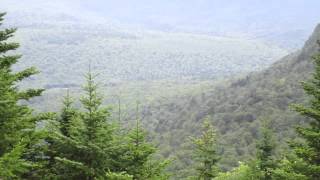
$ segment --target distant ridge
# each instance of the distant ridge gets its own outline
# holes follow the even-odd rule
[[[263,71],[251,74],[243,78],[231,81],[223,88],[219,87],[213,88],[202,94],[190,97],[186,96],[170,100],[169,102],[161,102],[153,106],[146,107],[144,112],[146,125],[147,127],[153,121],[155,125],[153,130],[163,135],[158,139],[163,149],[171,149],[162,153],[166,155],[175,155],[182,150],[189,136],[197,134],[201,120],[207,116],[211,116],[214,124],[220,132],[220,142],[222,158],[221,165],[223,168],[228,169],[238,165],[238,161],[244,160],[253,155],[255,150],[255,139],[257,138],[259,125],[263,119],[272,121],[274,130],[278,133],[278,141],[283,142],[287,139],[295,137],[293,126],[299,123],[306,121],[290,110],[288,106],[293,103],[303,103],[305,99],[300,83],[307,80],[313,70],[313,64],[311,58],[319,49],[317,42],[320,38],[320,25],[318,25],[302,49],[283,58],[275,63],[269,68]],[[180,156],[181,163],[186,161],[182,157],[187,157],[180,154],[178,160]],[[285,143],[279,143],[279,146],[286,146]]]

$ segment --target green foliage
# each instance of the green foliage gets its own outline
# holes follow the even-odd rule
[[[252,170],[251,166],[240,162],[240,166],[230,171],[222,173],[218,173],[220,174],[213,180],[255,180],[257,179],[256,174],[257,173],[253,170]]]
[[[262,180],[271,180],[272,178],[272,171],[277,165],[275,158],[275,139],[274,139],[272,130],[270,129],[270,125],[266,124],[265,123],[261,129],[261,136],[257,144],[257,166],[260,176],[259,178]]]
[[[165,169],[170,161],[166,160],[164,161],[160,160],[156,160],[153,156],[156,152],[156,148],[151,143],[147,142],[147,134],[142,128],[140,122],[139,115],[138,117],[139,111],[139,104],[137,104],[136,113],[137,114],[135,127],[130,131],[128,133],[123,139],[125,143],[121,150],[125,152],[121,156],[120,166],[122,170],[133,176],[133,179],[141,180],[148,179],[152,180],[168,179],[169,175],[165,173]]]
[[[228,172],[221,173],[214,179],[223,180],[254,180],[258,179],[263,180],[272,180],[276,176],[273,176],[274,171],[278,165],[275,156],[275,140],[273,136],[273,133],[268,123],[264,123],[262,128],[260,128],[260,136],[256,146],[256,159],[250,161],[246,164],[240,162],[240,166]]]
[[[134,179],[141,179],[145,176],[144,171],[146,164],[150,157],[155,151],[155,148],[150,144],[146,142],[146,134],[142,130],[139,123],[139,120],[137,120],[137,124],[135,128],[130,132],[129,131],[127,146],[127,150],[128,150],[124,157],[125,161],[128,164],[124,164],[126,171],[134,176]]]
[[[277,180],[284,180],[282,179],[290,180],[305,180],[310,179],[305,176],[305,175],[298,173],[300,172],[304,172],[308,170],[306,165],[304,161],[303,163],[303,160],[288,152],[289,154],[280,161],[277,168],[272,171],[272,179]]]
[[[33,97],[40,95],[43,90],[39,90],[31,89],[23,91],[18,90],[17,83],[37,73],[37,72],[34,68],[30,68],[17,72],[12,72],[12,66],[17,63],[17,62],[20,57],[19,55],[4,55],[9,51],[16,50],[19,46],[19,44],[7,41],[15,33],[16,29],[5,29],[0,31],[0,95],[1,93],[0,100],[0,156],[9,151],[20,141],[21,137],[25,134],[24,130],[33,128],[35,124],[31,115],[32,111],[27,106],[17,103],[23,100],[28,100]],[[0,23],[3,21],[4,13],[0,14]]]
[[[75,108],[69,94],[65,98],[60,116],[53,117],[47,114],[42,117],[33,117],[31,109],[24,105],[26,101],[33,97],[40,95],[42,91],[33,89],[22,91],[17,87],[21,81],[37,73],[33,67],[17,72],[13,71],[12,67],[21,56],[5,55],[8,51],[18,49],[18,44],[7,41],[14,33],[16,29],[6,29],[0,32],[0,151],[0,178],[11,179],[82,179],[92,180],[96,179],[133,180],[164,180],[170,177],[165,171],[169,161],[155,160],[156,147],[148,142],[148,136],[142,128],[138,116],[136,127],[128,133],[123,133],[122,129],[116,127],[112,121],[110,109],[102,107],[103,99],[94,80],[96,76],[89,72],[86,76],[87,83],[84,87],[85,95],[80,100],[81,108]],[[310,120],[309,126],[298,126],[297,131],[305,142],[292,144],[296,156],[283,158],[278,165],[274,159],[275,149],[272,132],[267,128],[262,128],[260,140],[257,146],[257,159],[247,164],[242,164],[237,168],[227,173],[219,173],[218,165],[220,158],[217,151],[217,145],[228,142],[232,143],[223,147],[224,159],[231,157],[230,164],[239,159],[235,154],[228,149],[232,145],[236,153],[243,158],[249,159],[254,138],[259,138],[257,131],[259,123],[256,119],[266,113],[278,115],[287,111],[286,106],[289,101],[273,101],[275,93],[283,90],[287,81],[293,77],[283,77],[278,81],[273,78],[266,83],[260,82],[269,72],[257,77],[248,77],[232,83],[228,90],[215,89],[214,93],[216,98],[207,103],[205,108],[198,100],[204,101],[208,96],[204,94],[189,98],[190,102],[182,108],[177,107],[173,104],[168,104],[169,109],[178,109],[180,116],[175,112],[176,117],[188,117],[191,121],[201,119],[204,115],[217,113],[221,120],[215,121],[224,139],[220,142],[216,139],[216,132],[210,123],[206,119],[201,137],[192,139],[195,150],[194,169],[197,175],[189,178],[206,180],[215,179],[261,179],[265,180],[278,179],[319,179],[320,145],[319,141],[320,135],[320,55],[315,56],[316,71],[312,80],[303,84],[304,89],[311,98],[309,106],[295,105],[295,109]],[[181,137],[189,134],[183,131],[187,129],[196,134],[197,123],[191,124],[170,121],[169,130],[173,129],[172,134],[165,134],[159,138],[165,138],[176,133],[182,133],[180,138],[171,137],[168,141],[172,147],[166,149],[168,150],[180,151],[174,145],[181,143]],[[160,120],[156,126],[157,131],[163,132],[168,124]],[[247,90],[246,86],[250,87],[243,100],[236,95]],[[39,124],[40,132],[36,131],[35,124],[40,119],[47,119]],[[281,71],[285,66],[277,66],[281,73],[276,75],[280,77],[285,71]],[[189,114],[195,109],[204,108],[197,114]],[[280,94],[289,98],[299,91],[288,94]],[[298,56],[292,64],[299,63],[302,56]],[[268,84],[271,85],[271,93],[264,89]],[[240,146],[244,144],[248,145],[248,150]],[[4,15],[0,13],[0,24]],[[237,107],[243,101],[245,101],[243,106]],[[179,157],[186,156],[183,151]],[[185,158],[186,163],[193,164]],[[264,113],[259,113],[266,107]],[[276,103],[278,107],[271,107]],[[167,119],[164,115],[161,119]],[[291,136],[290,132],[285,136]],[[24,142],[23,137],[28,140]],[[259,84],[259,88],[254,87]],[[257,109],[252,109],[253,105]],[[281,124],[285,126],[289,124]]]
[[[115,173],[109,172],[106,174],[106,178],[109,180],[133,180],[133,176],[132,175],[128,175],[128,174],[121,172],[123,173]]]
[[[20,45],[9,40],[13,36],[17,29],[9,29],[0,29],[0,133],[0,178],[4,178],[8,179],[12,178],[21,178],[22,174],[30,169],[32,163],[26,160],[22,159],[25,151],[25,147],[32,143],[30,140],[34,130],[37,118],[32,115],[32,110],[21,103],[41,94],[43,90],[39,89],[28,89],[23,91],[18,88],[19,83],[29,77],[37,73],[34,67],[18,71],[13,71],[13,67],[18,61],[21,56],[19,55],[14,55],[10,51],[16,50]],[[0,13],[0,27],[4,19],[5,13]]]
[[[67,94],[68,95],[64,98],[62,111],[59,119],[60,125],[60,130],[62,134],[63,135],[69,137],[72,135],[72,128],[74,127],[78,127],[77,125],[73,124],[75,118],[77,118],[77,113],[76,109],[72,107],[73,102],[68,91]]]
[[[135,179],[139,180],[150,179],[168,179],[168,175],[164,171],[169,161],[154,160],[153,155],[156,149],[153,145],[147,142],[146,132],[142,130],[138,120],[135,128],[128,133],[124,133],[111,119],[109,109],[102,107],[102,97],[98,91],[98,85],[94,80],[95,76],[90,71],[86,76],[87,82],[84,87],[85,96],[80,99],[81,108],[75,108],[72,100],[69,94],[64,98],[63,107],[59,116],[47,122],[45,128],[47,132],[47,136],[44,144],[40,145],[40,152],[45,156],[39,161],[43,165],[32,178],[46,177],[48,179],[103,179],[107,178],[114,179]]]
[[[19,179],[19,175],[23,174],[29,171],[34,165],[30,162],[23,159],[22,159],[24,151],[25,151],[25,146],[23,143],[19,143],[9,152],[0,157],[0,178],[11,179]]]
[[[101,108],[102,99],[97,90],[97,85],[94,81],[94,77],[90,71],[86,76],[87,80],[87,84],[83,87],[86,94],[81,100],[83,107],[83,111],[79,111],[72,107],[72,102],[68,94],[64,101],[64,105],[59,122],[60,131],[56,135],[52,137],[50,146],[51,152],[58,152],[53,154],[55,161],[55,166],[54,170],[56,174],[62,176],[66,179],[91,179],[105,176],[108,169],[112,169],[110,155],[110,150],[112,146],[113,134],[113,126],[109,119],[109,111],[105,108]]]
[[[310,98],[309,102],[309,106],[299,105],[295,105],[294,107],[297,112],[311,120],[308,126],[298,126],[296,130],[297,134],[306,142],[298,143],[293,143],[292,146],[296,154],[300,159],[301,157],[306,164],[307,169],[306,167],[303,172],[298,172],[305,175],[311,179],[320,179],[320,140],[319,142],[320,136],[320,55],[319,53],[314,57],[315,67],[315,71],[313,74],[313,78],[308,82],[303,82],[302,84],[305,92]]]
[[[216,164],[219,160],[220,159],[217,153],[217,144],[216,133],[213,127],[209,122],[207,118],[203,125],[203,131],[202,135],[198,138],[192,138],[193,143],[195,147],[195,160],[199,165],[200,166],[196,167],[197,172],[197,176],[196,176],[198,179],[209,180],[217,176],[219,170]]]
[[[300,123],[308,122],[306,118],[301,118],[288,107],[291,103],[299,103],[304,104],[307,99],[304,94],[299,82],[309,78],[314,66],[310,58],[317,50],[316,40],[320,38],[320,27],[319,25],[304,47],[298,52],[288,55],[264,71],[252,73],[242,77],[239,75],[230,80],[208,87],[196,94],[170,98],[169,100],[165,99],[147,107],[144,113],[144,117],[146,124],[156,124],[147,129],[156,133],[155,141],[159,142],[160,152],[165,157],[177,157],[175,168],[169,169],[173,172],[179,172],[177,178],[182,178],[190,171],[186,171],[192,166],[189,153],[181,142],[186,141],[187,137],[200,132],[201,120],[208,115],[212,116],[219,135],[218,145],[222,152],[221,159],[218,164],[224,172],[237,167],[239,161],[245,162],[249,159],[255,157],[256,148],[255,143],[259,135],[259,128],[262,120],[266,117],[271,120],[271,125],[276,135],[277,148],[275,153],[288,148],[287,140],[298,138],[293,127]]]

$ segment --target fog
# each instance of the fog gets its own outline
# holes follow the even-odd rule
[[[71,0],[26,0],[22,1],[18,0],[1,0],[0,10],[11,12],[27,12],[47,14],[57,14],[61,13],[70,15],[80,19],[85,19],[89,22],[100,22],[100,21],[145,29],[174,32],[202,33],[221,36],[236,37],[246,37],[254,39],[263,39],[277,44],[281,46],[296,47],[300,47],[319,21],[320,15],[318,8],[320,5],[320,1],[316,0],[270,0],[266,1],[258,0],[151,0]]]

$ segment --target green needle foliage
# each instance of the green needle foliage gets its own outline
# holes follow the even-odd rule
[[[102,106],[102,97],[98,91],[98,85],[94,80],[95,76],[90,71],[86,76],[87,81],[84,87],[85,96],[80,99],[82,107],[78,109],[73,107],[73,102],[68,93],[63,102],[63,107],[59,116],[48,124],[46,128],[48,132],[42,150],[45,155],[45,164],[36,177],[37,178],[44,177],[48,179],[83,179],[87,180],[96,179],[128,179],[141,180],[148,179],[153,180],[168,179],[168,175],[163,172],[169,161],[155,161],[152,157],[156,150],[154,146],[147,142],[146,132],[143,131],[138,119],[135,128],[128,133],[123,133],[120,129],[115,126],[108,109]]]
[[[80,100],[83,106],[84,110],[80,115],[81,120],[83,121],[84,127],[82,135],[82,143],[86,150],[84,154],[80,158],[80,162],[84,164],[89,170],[89,176],[85,179],[93,179],[100,176],[104,176],[109,169],[113,169],[110,166],[111,162],[110,153],[111,148],[109,148],[113,146],[113,133],[114,127],[111,122],[109,110],[106,108],[102,107],[102,98],[98,91],[98,85],[94,81],[94,76],[90,71],[86,76],[87,82],[84,88],[86,95]]]
[[[97,90],[98,86],[94,81],[94,76],[90,71],[86,76],[87,82],[85,86],[84,85],[85,96],[80,99],[84,111],[77,110],[72,107],[72,101],[69,95],[67,95],[64,101],[64,106],[59,120],[59,133],[56,133],[56,136],[52,138],[54,143],[51,143],[51,148],[53,148],[53,152],[58,152],[54,158],[57,164],[54,170],[57,175],[63,176],[64,179],[92,179],[104,177],[109,170],[114,168],[110,165],[112,161],[110,156],[113,145],[113,131],[114,127],[110,121],[110,114],[107,108],[102,108],[102,99]]]
[[[169,162],[168,160],[160,161],[162,160],[156,160],[152,158],[155,153],[156,149],[151,143],[147,142],[147,133],[143,129],[140,124],[140,120],[138,115],[139,113],[139,104],[137,103],[136,113],[137,113],[136,121],[136,125],[128,134],[125,138],[126,145],[124,147],[125,151],[122,157],[122,162],[123,170],[129,174],[133,176],[133,179],[138,180],[150,179],[151,180],[157,180],[168,179],[169,176],[164,171],[167,166]]]
[[[199,165],[196,170],[197,170],[197,174],[196,179],[210,180],[218,175],[219,169],[217,166],[217,164],[220,158],[218,154],[217,153],[217,145],[216,132],[215,130],[208,120],[207,118],[204,122],[203,127],[203,131],[202,135],[198,138],[192,138],[192,140],[195,146],[195,160]]]
[[[21,158],[25,150],[25,144],[24,146],[21,142],[20,144],[18,144],[9,152],[0,157],[0,178],[13,179],[18,179],[22,178],[19,176],[24,173],[29,171],[33,166],[32,162],[27,161]]]
[[[99,85],[95,81],[95,77],[90,68],[85,77],[87,82],[83,88],[85,94],[80,100],[80,108],[74,108],[74,102],[68,93],[63,102],[63,106],[60,113],[56,114],[51,113],[34,115],[32,110],[25,104],[31,98],[41,95],[43,89],[31,89],[23,90],[19,89],[19,83],[39,72],[33,67],[18,71],[13,71],[13,67],[18,61],[21,55],[13,55],[11,51],[16,50],[20,45],[10,41],[17,29],[0,29],[0,179],[21,179],[78,180],[164,180],[171,178],[165,170],[170,161],[166,160],[159,160],[155,158],[157,148],[149,142],[147,132],[143,130],[138,114],[140,114],[137,104],[136,125],[129,131],[120,128],[121,112],[121,105],[119,100],[119,118],[117,124],[112,118],[110,109],[103,106],[103,98],[99,91]],[[215,129],[206,118],[203,125],[203,131],[200,137],[192,139],[195,157],[192,162],[186,155],[187,163],[194,162],[195,175],[188,179],[207,180],[217,179],[230,180],[251,180],[255,179],[268,180],[279,179],[296,180],[320,180],[320,54],[314,56],[315,64],[315,71],[311,80],[303,83],[304,90],[310,97],[309,105],[294,105],[295,110],[308,119],[310,124],[297,127],[296,132],[302,139],[301,143],[297,142],[290,144],[294,153],[286,155],[282,160],[276,161],[275,156],[275,141],[272,130],[265,125],[261,130],[260,139],[256,146],[257,152],[256,159],[248,164],[241,163],[239,167],[227,172],[221,172],[217,165],[220,159],[217,149],[217,139]],[[0,28],[2,23],[5,13],[0,13]],[[250,116],[244,116],[240,119],[250,118]]]
[[[271,129],[268,124],[264,124],[262,128],[261,129],[261,135],[260,139],[257,144],[257,167],[259,172],[259,179],[264,180],[271,180],[272,178],[272,172],[275,167],[276,169],[277,163],[275,159],[275,140],[273,136],[273,133]]]
[[[42,93],[43,89],[30,89],[22,91],[18,88],[19,82],[39,72],[35,68],[31,67],[15,73],[12,68],[18,61],[21,56],[19,55],[14,55],[8,52],[15,50],[19,47],[18,43],[9,42],[9,39],[14,36],[16,29],[11,28],[9,29],[0,29],[0,133],[0,178],[18,178],[24,172],[28,171],[28,167],[30,167],[30,163],[21,159],[25,150],[25,146],[31,143],[26,141],[32,134],[34,130],[37,118],[32,115],[32,110],[20,102],[26,101],[33,97],[38,96]],[[0,28],[4,19],[5,13],[0,13]],[[26,140],[22,140],[23,137]]]
[[[155,151],[156,149],[150,144],[146,142],[146,134],[142,129],[139,124],[139,120],[137,120],[136,127],[130,132],[129,133],[128,137],[127,150],[128,150],[125,156],[126,164],[126,171],[134,176],[134,179],[141,179],[145,176],[144,171],[145,166],[150,157]]]
[[[77,111],[76,109],[72,107],[73,101],[71,97],[70,98],[69,90],[63,101],[63,106],[61,114],[61,117],[59,118],[60,126],[60,130],[63,136],[70,137],[72,134],[72,128],[74,117],[75,119],[77,115]]]
[[[310,121],[309,126],[301,126],[297,127],[296,131],[300,137],[304,139],[306,143],[294,143],[292,146],[295,152],[298,157],[303,159],[306,164],[307,168],[305,168],[303,172],[299,172],[305,175],[311,179],[320,179],[320,54],[313,57],[315,64],[315,72],[313,73],[313,77],[310,81],[302,83],[305,93],[310,96],[309,106],[299,105],[294,106],[295,110],[303,116],[307,117]]]

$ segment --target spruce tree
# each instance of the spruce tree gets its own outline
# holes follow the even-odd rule
[[[76,161],[74,157],[81,156],[81,152],[86,150],[81,146],[81,135],[83,128],[83,124],[79,118],[79,111],[73,107],[73,101],[68,91],[63,101],[63,106],[60,115],[56,119],[56,123],[54,120],[52,123],[53,128],[48,129],[49,133],[46,139],[47,145],[47,149],[45,153],[48,157],[49,162],[45,168],[50,170],[52,178],[63,179],[77,179],[83,177],[83,173],[86,169],[81,162]],[[47,172],[47,177],[49,177],[48,174]]]
[[[61,179],[82,179],[86,180],[106,178],[108,172],[115,170],[112,164],[111,151],[113,148],[113,131],[114,127],[110,121],[109,116],[110,118],[109,110],[102,107],[102,97],[98,91],[98,84],[94,82],[95,75],[92,74],[90,69],[86,76],[86,83],[84,87],[85,96],[80,99],[82,105],[82,109],[76,109],[72,107],[72,101],[69,95],[65,97],[61,114],[53,124],[58,124],[57,128],[53,128],[47,139],[48,145],[48,149],[45,153],[52,161],[51,165],[47,166],[54,177]]]
[[[139,124],[139,120],[137,120],[136,127],[129,133],[128,138],[127,150],[128,150],[125,156],[125,169],[128,174],[133,175],[134,179],[143,179],[144,173],[144,167],[152,154],[155,152],[155,148],[150,144],[146,142],[146,134],[142,129]]]
[[[258,142],[256,147],[257,149],[257,167],[259,172],[259,179],[266,180],[271,180],[272,178],[272,173],[273,169],[275,169],[277,164],[275,158],[274,159],[275,151],[275,140],[273,136],[273,133],[271,129],[268,124],[264,124],[260,131],[260,138]]]
[[[107,171],[111,169],[110,165],[112,160],[109,156],[112,145],[113,139],[114,138],[113,133],[114,128],[110,120],[110,112],[107,108],[102,107],[102,102],[103,98],[98,91],[98,84],[96,84],[94,80],[96,76],[92,74],[91,69],[89,69],[89,72],[86,76],[87,83],[84,88],[86,95],[80,99],[83,106],[84,111],[81,115],[81,119],[83,120],[85,128],[83,134],[84,145],[88,149],[81,162],[85,164],[90,169],[90,175],[87,179],[93,179],[97,175],[103,175]]]
[[[295,110],[303,116],[309,119],[310,123],[306,126],[297,126],[296,131],[301,138],[306,142],[302,143],[293,143],[292,146],[297,156],[305,162],[307,166],[304,171],[300,173],[305,175],[311,179],[320,179],[320,53],[313,57],[315,65],[315,71],[311,80],[302,83],[303,88],[305,92],[310,98],[309,105],[303,106],[305,105],[294,105]],[[320,45],[319,41],[318,44]]]
[[[34,130],[37,118],[32,116],[32,110],[26,105],[22,105],[20,101],[27,101],[31,98],[41,95],[43,89],[28,89],[23,91],[18,88],[19,82],[39,72],[34,67],[28,68],[18,72],[13,71],[12,67],[16,64],[21,56],[17,55],[7,54],[9,52],[15,50],[19,47],[19,44],[7,40],[14,36],[16,29],[12,28],[0,29],[0,133],[0,166],[5,167],[10,166],[11,172],[16,174],[12,174],[12,176],[19,176],[22,165],[28,163],[18,163],[25,161],[19,159],[23,154],[25,146],[30,142],[26,142],[32,134]],[[5,13],[0,13],[0,27],[1,27],[4,19]],[[16,164],[9,162],[13,162],[10,158],[16,159]],[[14,170],[14,165],[18,170]],[[21,145],[22,142],[25,145]],[[4,176],[2,173],[0,176]]]
[[[72,126],[74,118],[76,118],[77,114],[77,110],[76,109],[72,107],[73,103],[73,101],[71,97],[70,96],[69,91],[68,89],[67,94],[64,98],[63,102],[63,106],[61,114],[61,116],[59,119],[59,125],[62,135],[69,137],[72,135]]]
[[[8,179],[20,179],[21,177],[20,175],[25,174],[23,173],[27,172],[34,166],[33,163],[21,158],[22,157],[25,150],[25,145],[22,143],[15,145],[15,147],[9,152],[0,157],[0,180],[1,178]]]
[[[119,163],[122,163],[122,168],[121,170],[126,172],[130,175],[132,175],[134,180],[142,180],[146,179],[155,180],[168,179],[169,176],[164,171],[170,160],[156,160],[152,158],[156,151],[156,148],[152,144],[147,141],[147,133],[143,129],[140,123],[139,113],[139,103],[137,103],[136,110],[136,123],[134,128],[129,132],[125,141],[127,143],[124,147],[124,155]]]
[[[217,153],[217,145],[216,132],[212,125],[209,123],[208,119],[206,119],[203,124],[203,130],[202,135],[198,138],[192,138],[193,143],[195,146],[195,160],[199,165],[196,170],[197,170],[197,175],[196,179],[210,180],[217,176],[218,174],[219,169],[217,166],[217,164],[219,160],[220,159],[218,154]]]
[[[42,158],[36,160],[42,164],[42,168],[37,171],[32,173],[29,177],[35,179],[41,178],[48,179],[68,179],[75,180],[82,179],[87,180],[100,179],[104,179],[110,171],[113,172],[113,157],[111,156],[114,145],[114,141],[113,126],[109,119],[110,115],[107,108],[102,107],[102,97],[98,91],[98,84],[95,83],[94,78],[95,77],[90,70],[86,75],[86,83],[83,89],[84,89],[85,94],[80,100],[82,106],[78,109],[73,107],[73,102],[69,94],[64,98],[61,113],[55,118],[45,123],[46,136],[45,141],[38,150],[35,156]]]

